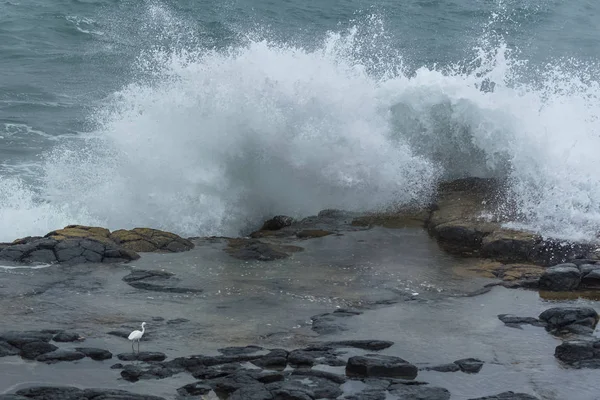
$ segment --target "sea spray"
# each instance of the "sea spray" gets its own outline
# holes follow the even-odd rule
[[[476,47],[472,58],[460,64],[436,67],[424,66],[408,72],[403,66],[401,55],[376,50],[393,48],[384,34],[378,34],[371,44],[358,26],[344,32],[331,33],[312,49],[255,37],[242,44],[220,50],[148,48],[139,59],[139,66],[147,73],[113,95],[91,116],[99,129],[76,139],[71,138],[45,155],[43,185],[35,192],[21,183],[5,182],[0,195],[1,214],[20,224],[2,225],[0,235],[5,240],[28,234],[40,234],[69,223],[98,224],[114,229],[148,225],[187,235],[235,235],[248,226],[257,226],[262,218],[272,214],[311,215],[324,208],[377,211],[408,203],[424,204],[430,200],[439,181],[469,176],[499,177],[509,181],[509,200],[518,206],[517,220],[508,225],[535,230],[545,235],[569,239],[593,239],[600,226],[600,182],[595,167],[599,146],[600,90],[591,65],[576,69],[560,61],[534,71],[518,53],[511,52],[501,36],[487,35]]]

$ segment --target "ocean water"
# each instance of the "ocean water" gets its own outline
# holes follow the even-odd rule
[[[325,208],[377,210],[428,202],[439,180],[470,176],[505,178],[519,217],[513,224],[550,236],[578,240],[594,240],[600,230],[600,13],[600,2],[588,0],[411,0],[401,1],[143,0],[0,0],[0,241],[40,234],[73,223],[102,225],[112,229],[149,226],[188,235],[234,235],[271,214],[306,216]]]

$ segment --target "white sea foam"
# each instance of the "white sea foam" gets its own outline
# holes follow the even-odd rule
[[[325,208],[374,210],[409,202],[426,202],[440,179],[468,176],[493,176],[507,178],[522,219],[518,224],[551,236],[573,239],[593,239],[600,228],[600,181],[596,168],[600,145],[600,86],[592,75],[561,62],[537,72],[537,80],[523,78],[524,62],[509,53],[501,40],[495,44],[483,43],[474,61],[441,69],[421,68],[410,74],[402,72],[400,58],[373,65],[356,51],[364,45],[354,28],[345,33],[331,33],[315,51],[264,40],[249,40],[248,44],[224,51],[193,52],[182,50],[147,52],[139,64],[156,72],[153,82],[135,81],[113,96],[93,117],[102,128],[78,140],[70,139],[46,155],[44,182],[38,197],[20,182],[0,180],[0,239],[8,239],[28,234],[40,234],[69,223],[99,224],[112,228],[151,226],[189,235],[232,234],[270,214],[309,215]]]

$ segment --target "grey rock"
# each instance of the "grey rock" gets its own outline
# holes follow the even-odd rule
[[[598,314],[592,307],[555,307],[544,311],[540,314],[539,319],[547,323],[547,330],[561,329],[569,325],[576,324],[593,328],[595,328],[599,318]]]
[[[457,372],[461,370],[459,366],[455,363],[451,363],[447,364],[444,364],[435,366],[427,367],[423,368],[426,370],[434,371],[439,372]]]
[[[300,367],[312,367],[315,363],[315,358],[312,352],[305,351],[301,350],[295,350],[290,352],[288,357],[288,361],[291,366],[295,368]]]
[[[350,310],[337,310],[332,313],[319,314],[311,317],[312,323],[312,330],[320,334],[329,334],[338,333],[347,330],[344,319],[346,318],[361,314],[361,312]]]
[[[15,398],[20,400],[21,398],[37,400],[164,400],[164,398],[148,395],[136,394],[122,390],[110,389],[87,389],[83,390],[73,387],[52,387],[31,387],[17,391],[16,396],[23,396]]]
[[[294,220],[292,217],[282,215],[278,215],[264,222],[264,223],[260,230],[276,231],[288,226],[291,226]]]
[[[388,390],[392,396],[396,396],[401,399],[422,400],[449,400],[451,396],[450,392],[446,389],[438,387],[433,387],[426,385],[395,385]]]
[[[56,342],[72,342],[79,341],[81,337],[78,333],[74,332],[63,331],[55,335],[52,340]]]
[[[245,386],[239,389],[229,396],[228,400],[273,400],[274,398],[270,391],[266,390],[266,388],[262,385],[257,384]]]
[[[164,361],[166,358],[166,354],[159,352],[140,352],[138,353],[122,353],[117,355],[117,358],[122,361],[145,361],[143,362]]]
[[[184,323],[189,322],[189,319],[183,318],[175,318],[177,319],[172,319],[167,321],[166,323],[169,325],[176,325]]]
[[[177,388],[177,393],[181,396],[187,397],[188,396],[198,396],[207,394],[213,389],[208,385],[201,382],[196,382],[184,386],[178,389]]]
[[[338,384],[324,378],[315,377],[291,376],[288,381],[271,383],[265,386],[273,395],[273,399],[303,399],[306,395],[308,399],[334,399],[341,395],[342,391]]]
[[[528,394],[522,393],[517,393],[510,391],[504,392],[493,396],[489,396],[469,399],[470,400],[540,400],[536,397]]]
[[[600,288],[600,269],[596,269],[584,275],[581,281],[581,286],[587,288]],[[600,266],[597,267],[600,268]]]
[[[576,289],[579,285],[581,281],[581,273],[575,264],[566,263],[568,264],[561,264],[548,268],[540,278],[539,283],[540,289],[555,291],[568,291]]]
[[[555,348],[555,357],[568,364],[572,364],[583,361],[592,360],[600,360],[600,339],[595,340],[572,340],[563,342],[563,343]]]
[[[20,351],[19,349],[4,341],[0,341],[0,357],[11,356],[17,355],[21,352]]]
[[[473,358],[468,358],[464,359],[461,359],[453,362],[458,365],[462,372],[475,374],[480,371],[484,363],[483,361]]]
[[[316,377],[326,379],[331,381],[339,385],[340,385],[346,382],[346,377],[328,372],[319,370],[307,369],[297,369],[292,372],[292,375],[297,376],[303,376]]]
[[[582,275],[583,276],[584,276],[593,271],[596,270],[600,269],[600,264],[596,264],[584,263],[585,264],[581,264],[577,265]]]
[[[275,349],[266,355],[252,361],[253,364],[258,366],[262,368],[268,369],[283,370],[287,365],[288,351],[281,349]]]
[[[31,342],[26,344],[22,346],[21,351],[21,356],[26,359],[35,359],[39,356],[43,355],[43,354],[52,352],[58,349],[58,347],[46,342],[41,342]]]
[[[20,348],[28,343],[35,342],[49,342],[54,335],[53,333],[36,331],[10,331],[6,332],[0,333],[0,340],[8,343],[15,347]]]
[[[218,349],[219,352],[225,355],[231,355],[252,354],[263,350],[263,348],[259,346],[249,345],[251,346],[237,347],[229,347]]]
[[[510,314],[501,314],[497,316],[501,321],[507,325],[512,326],[526,324],[543,327],[546,326],[546,323],[535,318],[531,317],[521,317]]]
[[[233,257],[238,259],[247,261],[249,260],[270,261],[287,258],[289,254],[278,250],[270,244],[258,241],[249,241],[245,245],[230,249],[227,252]]]
[[[55,350],[55,351],[47,353],[41,355],[36,358],[37,361],[44,362],[50,364],[62,361],[73,361],[80,360],[86,356],[82,353],[75,351],[60,349]]]
[[[77,351],[85,355],[85,356],[97,361],[111,359],[112,357],[112,353],[108,351],[103,349],[93,348],[82,348],[81,347],[74,349]]]
[[[373,351],[377,351],[389,348],[395,343],[390,341],[376,340],[345,340],[343,341],[333,341],[325,343],[325,346],[332,347],[349,347],[356,348]]]
[[[365,377],[384,377],[401,378],[414,379],[418,373],[417,367],[398,357],[386,356],[373,354],[369,354],[365,356],[354,356],[349,359],[346,368],[346,375],[350,376]]]
[[[368,388],[358,393],[346,396],[342,399],[349,400],[384,400],[387,398],[386,391],[381,389],[376,389]]]
[[[26,263],[39,263],[48,264],[53,263],[57,261],[54,251],[50,249],[41,249],[33,251],[19,260]]]

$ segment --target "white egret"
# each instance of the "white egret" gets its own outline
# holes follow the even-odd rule
[[[138,354],[139,352],[139,344],[142,337],[145,331],[145,328],[146,322],[142,322],[141,326],[143,330],[139,331],[139,330],[132,331],[128,337],[129,340],[132,341],[132,352],[135,352],[134,347],[134,342],[137,341],[138,343]]]

